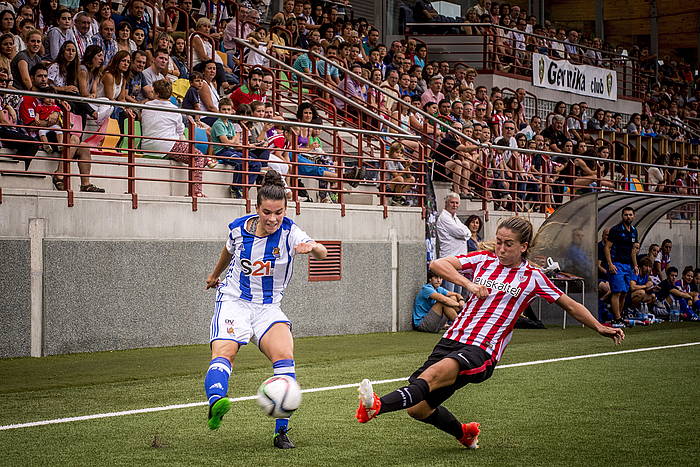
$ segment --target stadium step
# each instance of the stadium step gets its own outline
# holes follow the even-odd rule
[[[0,188],[22,188],[42,190],[49,190],[53,189],[51,178],[45,175],[30,173],[24,173],[24,161],[20,161],[0,154]],[[47,172],[53,172],[56,166],[55,162],[40,160],[33,160],[30,166],[30,171]],[[21,171],[16,173],[9,173],[3,172],[4,170]],[[3,148],[3,154],[11,154],[9,150]],[[39,151],[38,156],[46,156],[46,153]]]

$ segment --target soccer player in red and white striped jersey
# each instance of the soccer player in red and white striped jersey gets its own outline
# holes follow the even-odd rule
[[[452,435],[469,448],[478,448],[479,424],[474,422],[466,424],[459,422],[451,412],[441,405],[457,390],[469,383],[480,383],[489,378],[509,341],[515,324],[519,316],[537,296],[551,303],[555,302],[581,323],[618,344],[624,339],[624,330],[602,326],[585,307],[564,294],[538,269],[527,262],[527,253],[532,240],[532,225],[525,218],[511,217],[498,224],[494,251],[479,251],[464,255],[442,258],[431,263],[431,270],[445,279],[467,289],[471,294],[463,310],[435,347],[428,359],[409,379],[409,384],[380,398],[373,391],[371,383],[366,379],[359,384],[360,402],[356,415],[359,422],[364,423],[383,413],[406,409],[411,417],[434,426]],[[465,278],[461,271],[473,272],[473,282]]]

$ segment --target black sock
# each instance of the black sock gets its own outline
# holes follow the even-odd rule
[[[426,418],[419,421],[432,425],[441,430],[459,439],[463,434],[462,425],[449,410],[442,406],[438,406],[431,415]]]
[[[381,408],[379,413],[385,413],[405,409],[413,406],[424,400],[428,393],[430,392],[428,382],[418,377],[416,380],[407,386],[398,389],[380,398],[381,402]]]

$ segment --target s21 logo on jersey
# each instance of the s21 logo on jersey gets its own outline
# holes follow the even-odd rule
[[[272,275],[272,265],[270,261],[252,261],[248,259],[244,258],[240,260],[241,269],[244,275],[257,277],[260,276],[268,276]]]

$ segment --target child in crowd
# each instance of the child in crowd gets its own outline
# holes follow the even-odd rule
[[[201,111],[202,109],[201,104],[201,100],[199,92],[204,84],[203,75],[199,72],[193,71],[190,75],[189,79],[190,83],[190,86],[183,99],[181,108],[185,109]],[[209,128],[201,119],[199,115],[189,117],[194,120],[194,123],[201,128]]]
[[[385,167],[391,178],[391,182],[388,190],[394,193],[390,204],[396,206],[400,205],[407,206],[411,203],[402,195],[410,190],[415,182],[415,177],[405,171],[410,171],[412,162],[405,154],[403,144],[399,142],[395,142],[390,147],[388,157]]]
[[[327,166],[332,166],[333,164],[332,156],[325,153],[322,141],[320,137],[322,131],[318,128],[312,128],[309,133],[309,147],[314,152],[308,156],[315,162],[320,165]],[[338,198],[336,193],[329,193],[322,190],[319,194],[320,200],[325,203],[332,202],[337,202]],[[323,120],[319,117],[311,120],[311,123],[318,125],[323,125]],[[319,188],[327,188],[329,182],[323,180],[319,180]]]
[[[254,45],[254,49],[270,54],[273,49],[273,42],[271,36],[269,35],[264,27],[258,27],[255,31],[248,35],[247,40]],[[246,63],[253,67],[260,66],[269,67],[270,63],[269,59],[258,53],[257,54],[253,48],[247,53]]]
[[[46,153],[50,153],[54,152],[54,148],[49,143],[47,136],[48,132],[54,132],[58,141],[61,141],[62,132],[56,130],[61,130],[61,117],[62,111],[61,107],[57,105],[56,100],[52,98],[44,97],[40,99],[40,104],[36,106],[35,122],[38,124],[40,120],[49,122],[49,126],[38,131],[39,138],[42,143],[42,147]]]
[[[210,141],[214,143],[213,147],[213,151],[221,164],[232,166],[235,171],[240,171],[242,166],[240,159],[243,154],[236,147],[240,147],[240,136],[235,127],[233,121],[227,118],[218,118],[211,127],[210,134]],[[242,190],[238,184],[240,181],[240,173],[234,173],[230,191],[233,198],[238,199],[243,197]],[[230,98],[222,98],[219,102],[219,113],[233,115],[233,106]]]
[[[295,151],[291,151],[295,144],[294,140],[297,136],[298,129],[291,127],[285,128],[286,149],[288,150],[289,160],[296,159],[298,175],[309,177],[327,178],[336,177],[336,172],[330,167],[320,165],[317,161],[312,159],[313,155],[305,154]],[[327,192],[319,191],[319,201],[323,203],[333,203],[333,200]],[[299,190],[299,198],[306,201],[312,201],[308,194],[304,197],[304,190]],[[319,180],[319,188],[326,188],[328,181],[323,180]],[[303,150],[308,151],[309,147]],[[311,136],[308,141],[311,142]]]
[[[288,176],[290,168],[288,152],[284,150],[287,142],[286,131],[284,127],[275,125],[271,127],[267,130],[267,147],[270,152],[268,162],[268,168],[276,171],[282,175],[282,179],[285,185],[285,192],[287,199],[291,199],[292,193],[288,186],[289,181]],[[273,104],[269,102],[265,104],[265,112],[264,116],[268,119],[283,120],[282,117],[275,115]]]

